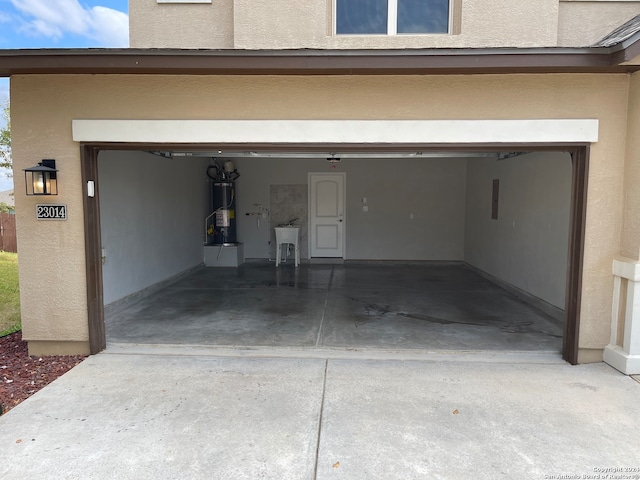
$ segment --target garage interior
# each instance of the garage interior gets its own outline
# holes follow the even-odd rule
[[[152,344],[326,348],[560,352],[562,345],[570,222],[572,163],[567,152],[424,152],[291,155],[247,152],[163,152],[103,150],[98,157],[103,293],[108,344]],[[206,172],[211,163],[232,160],[239,174],[235,188],[237,239],[244,250],[239,267],[204,267],[203,244],[207,239],[205,219],[211,214],[211,184]],[[309,176],[311,172],[329,173],[338,172],[346,174],[344,260],[308,258]],[[289,223],[300,227],[301,266],[295,268],[292,254],[276,269],[274,227]]]

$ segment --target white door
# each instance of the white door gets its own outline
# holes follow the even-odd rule
[[[310,194],[309,215],[309,221],[310,257],[335,257],[344,258],[345,230],[346,226],[344,210],[346,173],[309,173],[309,190]]]

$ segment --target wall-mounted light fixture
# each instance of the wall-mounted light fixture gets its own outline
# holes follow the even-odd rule
[[[24,169],[25,174],[26,192],[27,195],[58,195],[57,180],[57,172],[54,159],[43,159],[37,166]]]

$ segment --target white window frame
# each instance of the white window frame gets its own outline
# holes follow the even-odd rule
[[[453,27],[453,11],[455,4],[454,0],[448,0],[449,6],[448,10],[449,14],[447,30],[447,33],[422,33],[418,34],[414,33],[402,34],[397,34],[397,12],[398,0],[388,0],[388,8],[387,15],[388,19],[387,24],[387,34],[337,34],[337,0],[332,0],[332,12],[333,16],[332,23],[332,29],[333,35],[347,36],[351,35],[356,36],[370,35],[375,36],[385,36],[426,35],[446,35],[451,34]]]

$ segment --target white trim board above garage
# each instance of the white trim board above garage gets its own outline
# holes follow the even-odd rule
[[[227,143],[319,144],[323,143],[384,144],[413,144],[417,143],[448,144],[543,143],[588,143],[597,142],[599,121],[595,119],[479,120],[120,120],[74,119],[72,123],[73,140],[79,142],[117,142],[170,144]]]

